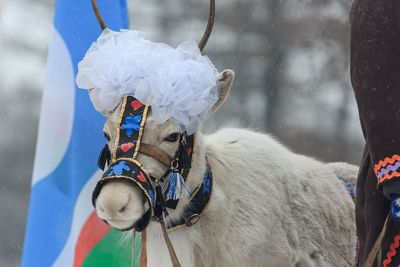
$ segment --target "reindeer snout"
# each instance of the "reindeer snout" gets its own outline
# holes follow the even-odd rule
[[[102,191],[98,198],[96,206],[98,213],[102,215],[103,219],[120,220],[124,218],[124,214],[128,211],[129,200],[130,200],[129,194],[115,194],[115,193],[112,187],[104,187]]]
[[[135,186],[122,182],[109,182],[101,190],[96,201],[96,210],[98,217],[106,221],[115,228],[120,230],[130,228],[145,214],[149,207],[142,194]]]

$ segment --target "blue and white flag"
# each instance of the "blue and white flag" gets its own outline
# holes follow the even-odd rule
[[[102,134],[103,117],[93,109],[86,90],[80,90],[76,87],[75,80],[77,65],[93,41],[97,39],[101,31],[91,7],[90,0],[57,0],[54,21],[48,55],[47,76],[43,96],[34,168],[30,206],[22,262],[23,267],[72,266],[130,266],[130,248],[113,247],[112,243],[118,241],[116,233],[97,218],[91,205],[91,192],[100,176],[96,163],[98,155],[105,141]],[[110,29],[128,28],[127,10],[125,0],[101,0],[98,4]]]

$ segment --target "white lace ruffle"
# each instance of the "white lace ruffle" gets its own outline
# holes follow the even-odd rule
[[[132,95],[140,101],[152,107],[152,113],[156,121],[161,124],[172,117],[190,134],[196,131],[200,123],[206,119],[211,112],[212,107],[218,99],[219,84],[217,80],[217,70],[207,57],[202,55],[195,41],[187,41],[175,48],[162,43],[152,42],[143,38],[140,32],[128,30],[117,32],[106,29],[99,37],[97,41],[93,43],[83,59],[78,65],[78,72],[76,80],[78,87],[85,89],[92,89],[90,93],[91,101],[98,112],[111,111],[120,103],[122,96]]]

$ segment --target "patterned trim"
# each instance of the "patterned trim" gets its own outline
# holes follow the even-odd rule
[[[142,119],[140,123],[139,136],[137,140],[137,141],[133,158],[136,158],[139,150],[143,133],[144,129],[144,126],[146,122],[147,118],[147,116],[149,108],[148,106],[145,106],[143,113]]]
[[[378,184],[380,184],[385,181],[393,178],[400,177],[400,155],[393,155],[391,158],[387,157],[383,160],[380,161],[375,165],[374,170],[376,176],[378,180]]]
[[[135,159],[131,158],[126,158],[122,157],[117,160],[123,160],[131,162],[137,165],[146,175],[146,176],[150,177],[150,176],[148,172],[140,162]],[[153,183],[151,184],[154,186],[156,186]],[[154,182],[151,180],[150,178],[150,182]]]
[[[355,202],[356,194],[357,193],[356,186],[351,183],[348,178],[349,178],[347,173],[341,170],[336,168],[334,168],[334,172],[336,176],[340,181],[348,193],[351,198],[352,198],[353,202]]]
[[[396,256],[397,252],[396,250],[399,248],[400,244],[400,235],[396,235],[394,239],[394,242],[390,245],[390,249],[386,256],[387,256],[385,260],[383,262],[383,267],[388,267],[391,262],[393,257]]]
[[[393,219],[398,222],[400,222],[400,193],[395,193],[391,195],[391,202],[392,200],[391,207],[392,219]]]
[[[116,130],[117,130],[116,137],[114,145],[114,150],[112,156],[112,162],[116,161],[117,157],[117,151],[119,146],[120,134],[120,127],[122,120],[124,116],[125,109],[127,101],[127,97],[123,97],[121,108],[118,121],[118,126]]]

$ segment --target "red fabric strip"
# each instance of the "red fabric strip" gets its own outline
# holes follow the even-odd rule
[[[78,239],[75,249],[75,254],[74,267],[81,267],[86,257],[89,253],[97,244],[111,229],[108,225],[101,221],[97,216],[95,212],[93,212],[83,226]]]

